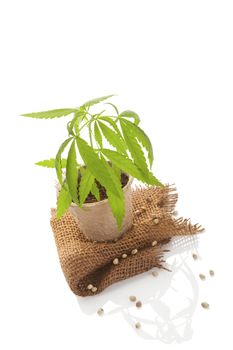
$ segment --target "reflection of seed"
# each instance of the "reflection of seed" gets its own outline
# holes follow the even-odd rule
[[[141,301],[137,301],[136,303],[136,307],[139,308],[142,306],[142,302]]]
[[[209,304],[206,302],[202,302],[201,305],[204,309],[209,309]]]
[[[198,258],[197,254],[193,253],[195,254],[192,254],[192,256],[194,260],[197,260]]]
[[[101,316],[105,313],[104,312],[103,308],[99,308],[97,311],[97,313],[100,317]]]
[[[97,287],[92,287],[91,291],[93,292],[93,293],[97,291]]]
[[[199,276],[201,280],[205,280],[206,278],[204,274],[199,274]]]
[[[93,286],[94,285],[90,284],[87,286],[87,290],[88,288],[89,290],[93,288]]]
[[[122,256],[123,260],[125,258],[127,258],[127,254],[122,254]]]
[[[156,277],[159,275],[157,271],[152,271],[151,275],[152,274],[155,278]]]
[[[140,322],[136,322],[135,327],[136,329],[140,329],[141,327],[141,326]]]
[[[116,257],[113,261],[114,266],[115,265],[119,264],[119,259],[117,258]]]
[[[134,296],[130,296],[129,299],[131,302],[135,302],[136,301],[136,297]]]
[[[213,270],[209,270],[209,273],[212,278],[215,274]]]
[[[153,221],[153,223],[157,225],[159,223],[159,219],[157,218],[156,217]]]
[[[138,250],[137,249],[133,249],[131,252],[132,256],[133,255],[137,254]]]
[[[153,246],[157,245],[157,241],[153,241],[152,243],[152,247]]]

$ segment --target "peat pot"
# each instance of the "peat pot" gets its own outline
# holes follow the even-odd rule
[[[131,228],[133,220],[132,207],[132,190],[131,185],[134,178],[130,177],[127,183],[123,188],[124,195],[125,199],[125,216],[123,220],[123,224],[120,230],[118,229],[116,221],[113,215],[107,199],[92,203],[84,203],[81,209],[74,203],[71,204],[69,210],[78,222],[80,229],[89,240],[96,241],[110,241],[119,238],[123,234],[129,229]]]

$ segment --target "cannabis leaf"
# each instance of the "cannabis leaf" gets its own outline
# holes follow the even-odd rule
[[[122,124],[123,122],[126,126],[127,125],[131,132],[143,146],[147,151],[148,153],[148,157],[150,165],[151,167],[154,159],[153,154],[153,150],[152,145],[149,138],[146,134],[140,127],[133,123],[127,120],[122,120]]]
[[[126,118],[133,118],[135,124],[138,125],[140,123],[140,119],[137,113],[134,112],[130,110],[125,110],[127,111],[123,111],[119,116],[121,119]]]
[[[35,164],[39,166],[50,168],[55,168],[55,159],[53,158],[48,159],[50,160],[46,160],[40,161],[36,163]],[[64,168],[66,167],[66,159],[61,159],[61,167]]]
[[[68,129],[69,134],[70,134],[74,135],[73,130],[74,127],[75,129],[76,134],[79,134],[79,125],[81,121],[82,121],[85,116],[85,110],[80,108],[79,110],[74,113],[74,118],[67,124],[69,124]]]
[[[68,209],[70,206],[72,202],[72,199],[70,195],[69,190],[68,192],[64,186],[63,185],[58,195],[57,202],[57,210],[56,215],[59,220]]]
[[[97,142],[101,148],[103,147],[102,144],[102,136],[100,131],[99,128],[97,121],[95,121],[94,126],[94,135]]]
[[[91,189],[91,193],[94,195],[98,202],[99,200],[100,202],[100,194],[99,190],[95,181],[94,181]]]
[[[21,116],[29,117],[33,118],[46,119],[57,118],[61,117],[66,116],[77,111],[77,109],[72,109],[68,108],[70,109],[58,109],[46,111],[41,112],[37,112],[26,114],[22,114]]]
[[[98,98],[93,99],[89,101],[88,101],[81,106],[83,107],[87,107],[87,108],[99,103],[115,95],[108,95],[106,96],[105,96]]]
[[[103,123],[99,121],[99,125],[104,136],[109,143],[111,145],[117,149],[119,153],[125,153],[127,148],[122,139],[116,132],[109,128]]]
[[[63,181],[62,176],[62,167],[61,156],[63,152],[68,144],[72,139],[72,137],[70,137],[63,142],[58,151],[55,160],[55,166],[57,174],[58,179],[61,185],[62,185]]]
[[[76,204],[79,204],[77,189],[77,182],[78,174],[76,157],[75,142],[75,140],[73,140],[68,154],[66,170],[66,179],[70,194],[73,200]]]
[[[87,168],[82,170],[82,175],[79,187],[79,198],[80,206],[82,206],[86,199],[89,193],[92,189],[93,185],[95,179],[91,172]]]

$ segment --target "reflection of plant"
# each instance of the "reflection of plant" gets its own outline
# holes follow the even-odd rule
[[[134,112],[129,110],[119,113],[117,107],[111,103],[106,103],[114,109],[114,115],[104,114],[105,110],[94,114],[89,111],[91,107],[113,96],[109,95],[86,102],[79,108],[59,109],[43,112],[24,114],[27,117],[44,119],[61,117],[73,114],[73,119],[67,123],[68,137],[61,145],[58,151],[55,159],[46,160],[36,163],[39,165],[51,168],[56,168],[57,177],[61,185],[61,190],[58,197],[57,204],[57,217],[60,218],[66,211],[69,207],[72,201],[81,207],[85,201],[90,191],[99,201],[99,192],[95,179],[105,188],[111,209],[119,227],[121,226],[125,211],[123,191],[121,186],[120,175],[122,171],[149,185],[155,185],[162,186],[159,180],[157,180],[150,170],[153,162],[153,152],[151,143],[148,137],[145,133],[138,125],[140,121],[139,116]],[[89,132],[89,142],[86,142],[80,135],[85,129]],[[62,154],[69,144],[68,159],[62,159]],[[66,168],[66,179],[64,180],[62,176],[62,167]],[[77,161],[77,150],[85,166]],[[80,185],[77,187],[78,169],[81,175]],[[104,144],[105,140],[113,149],[109,149]]]

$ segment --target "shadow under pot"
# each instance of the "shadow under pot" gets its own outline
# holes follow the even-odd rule
[[[125,202],[125,214],[122,226],[120,230],[118,229],[116,221],[112,213],[112,211],[107,198],[99,201],[85,202],[81,208],[74,203],[71,204],[69,210],[76,220],[78,224],[80,229],[85,236],[89,240],[101,242],[108,241],[112,241],[119,238],[121,236],[132,227],[133,220],[132,201],[132,187],[131,187],[133,179],[132,177],[125,174],[121,174],[127,179],[127,182],[122,184]]]

